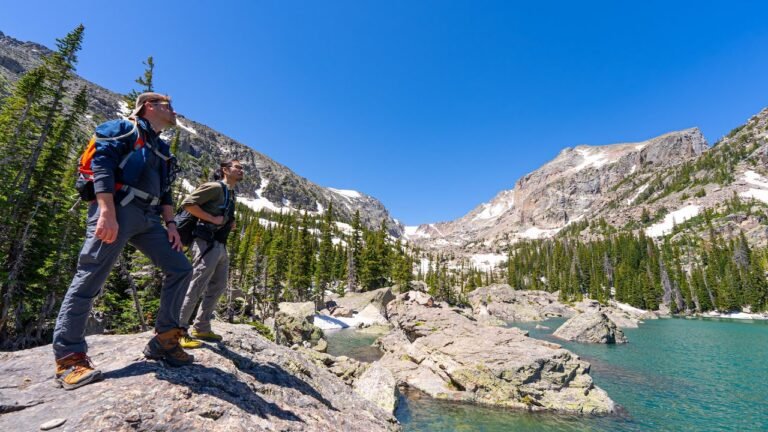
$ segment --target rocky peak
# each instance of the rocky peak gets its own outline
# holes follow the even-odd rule
[[[698,127],[662,135],[645,141],[597,146],[581,145],[564,149],[554,159],[518,180],[513,189],[500,192],[494,199],[479,206],[463,217],[455,221],[409,229],[409,237],[422,245],[429,246],[485,249],[499,241],[513,242],[518,240],[551,236],[567,225],[595,213],[606,204],[606,193],[630,174],[643,170],[671,166],[702,154],[709,146]]]

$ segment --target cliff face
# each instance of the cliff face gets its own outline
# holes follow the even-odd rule
[[[238,158],[247,166],[247,176],[239,186],[239,196],[243,202],[255,209],[265,208],[275,211],[305,211],[318,214],[323,213],[332,201],[337,219],[350,222],[356,210],[360,212],[361,222],[369,228],[377,229],[383,219],[387,220],[390,233],[395,236],[402,235],[402,226],[392,218],[382,203],[374,197],[356,191],[335,189],[317,185],[263,154],[202,124],[180,116],[179,139],[182,173],[179,177],[191,184],[195,183],[205,169],[212,170],[221,159]],[[51,52],[47,47],[31,42],[22,42],[0,33],[0,97],[4,83],[12,83],[24,72],[40,64],[42,57]],[[76,88],[84,84],[88,89],[89,95],[88,120],[84,126],[90,130],[103,120],[115,118],[127,110],[121,96],[95,84],[77,77],[75,81]]]
[[[617,144],[601,146],[579,146],[562,150],[556,158],[518,180],[513,189],[500,192],[494,199],[479,206],[463,217],[451,222],[420,226],[408,236],[418,242],[433,243],[437,239],[441,244],[461,247],[476,244],[490,245],[501,240],[512,241],[521,239],[548,237],[572,222],[597,215],[613,197],[611,191],[629,175],[644,170],[661,170],[681,163],[702,154],[708,148],[705,138],[696,128],[670,133],[643,142]]]
[[[248,326],[216,323],[216,332],[224,335],[223,344],[208,344],[194,352],[196,359],[194,366],[171,368],[143,358],[141,350],[151,336],[150,332],[123,336],[94,336],[88,338],[91,357],[104,374],[105,380],[71,391],[55,388],[53,378],[53,357],[50,346],[0,354],[0,431],[38,430],[39,426],[53,420],[66,422],[55,430],[74,431],[141,430],[302,431],[391,431],[400,429],[393,416],[360,396],[337,376],[295,351],[269,342]]]

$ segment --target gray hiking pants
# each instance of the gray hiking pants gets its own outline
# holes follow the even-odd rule
[[[109,274],[126,244],[130,243],[152,260],[153,264],[161,268],[165,277],[161,293],[160,304],[154,329],[159,333],[180,327],[178,318],[183,299],[192,274],[191,264],[183,253],[173,250],[168,240],[167,232],[161,224],[160,216],[153,211],[132,203],[122,206],[116,203],[116,215],[119,226],[117,239],[111,244],[104,243],[94,235],[99,215],[98,204],[93,203],[89,206],[85,241],[81,250],[76,273],[62,302],[53,335],[53,350],[57,359],[72,353],[88,351],[85,336],[86,325],[94,300],[101,290]]]
[[[197,303],[202,296],[202,301],[194,323],[194,330],[201,332],[211,332],[210,322],[220,297],[226,289],[229,265],[229,260],[225,244],[215,241],[211,244],[196,238],[192,246],[194,269],[193,276],[181,310],[180,322],[183,327],[187,327],[192,314]]]

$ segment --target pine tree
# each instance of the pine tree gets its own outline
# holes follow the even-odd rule
[[[329,203],[328,209],[325,213],[320,232],[320,242],[317,262],[317,266],[315,270],[315,283],[313,296],[316,306],[321,310],[324,306],[324,294],[332,279],[334,259],[334,254],[332,237],[333,223],[333,204]]]
[[[153,78],[155,64],[152,56],[149,56],[146,61],[142,62],[145,67],[144,73],[133,82],[140,85],[140,91],[133,89],[123,97],[123,99],[130,111],[134,105],[136,100],[141,93],[154,91]]]

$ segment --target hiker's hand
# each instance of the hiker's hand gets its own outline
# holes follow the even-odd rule
[[[215,225],[222,225],[224,222],[224,216],[215,216],[211,218],[210,222],[214,224]]]
[[[95,233],[96,237],[104,242],[109,244],[114,242],[117,238],[119,227],[116,218],[113,213],[101,212],[97,221]]]
[[[171,244],[171,247],[175,250],[181,252],[182,250],[182,245],[178,231],[175,223],[167,226],[168,239]]]

